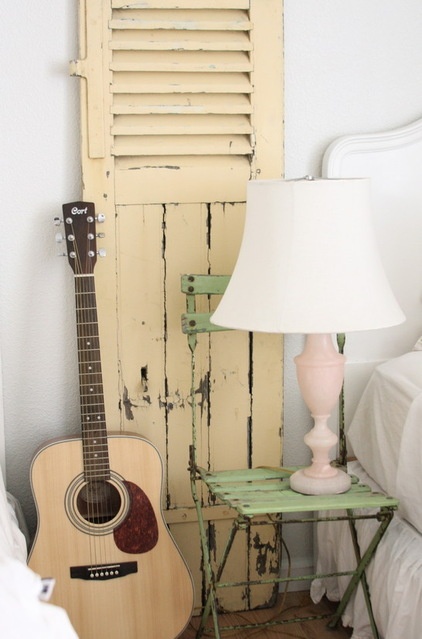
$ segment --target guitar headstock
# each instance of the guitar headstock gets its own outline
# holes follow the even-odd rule
[[[73,270],[75,275],[84,275],[93,273],[97,258],[95,205],[93,203],[80,201],[64,204],[62,208],[63,215],[64,232],[67,250],[68,261]]]

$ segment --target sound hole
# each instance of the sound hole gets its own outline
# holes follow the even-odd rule
[[[98,481],[91,481],[83,485],[77,496],[76,505],[80,515],[84,519],[88,522],[94,524],[104,524],[114,519],[119,512],[121,504],[121,497],[119,492],[114,485],[103,479]]]

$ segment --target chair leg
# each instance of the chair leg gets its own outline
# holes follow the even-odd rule
[[[207,600],[202,613],[200,625],[195,638],[200,639],[205,631],[207,621],[211,612],[213,618],[214,632],[215,639],[220,639],[220,628],[218,619],[217,600],[217,587],[224,569],[235,538],[236,534],[239,529],[238,519],[234,521],[219,565],[215,575],[211,563],[211,558],[202,513],[198,514],[198,521],[201,520],[200,529],[203,555],[204,567],[207,589]]]
[[[245,525],[236,520],[233,522],[229,536],[219,565],[215,574],[213,570],[212,566],[207,533],[203,516],[201,503],[197,493],[195,477],[193,477],[191,481],[192,494],[196,509],[200,534],[207,598],[201,617],[201,621],[196,634],[196,639],[200,639],[204,633],[208,619],[211,613],[213,619],[214,635],[216,639],[221,639],[218,617],[217,602],[217,585],[223,572],[239,526]]]
[[[360,579],[367,609],[369,617],[372,633],[375,639],[379,639],[379,635],[374,616],[371,602],[370,597],[369,587],[365,571],[363,571]],[[357,536],[356,526],[354,520],[349,520],[349,526],[354,548],[355,555],[358,566],[362,560]],[[374,550],[375,553],[375,547]]]
[[[214,635],[215,639],[221,639],[218,617],[217,607],[216,600],[216,595],[214,586],[210,586],[208,590],[208,594],[206,603],[203,609],[199,626],[196,633],[196,639],[200,639],[203,635],[206,628],[207,621],[211,612],[213,620],[214,630]]]
[[[393,511],[388,509],[382,509],[378,517],[380,524],[363,556],[361,557],[358,543],[356,530],[353,518],[353,513],[348,511],[350,516],[349,525],[357,563],[356,569],[337,608],[334,616],[328,625],[330,628],[334,628],[338,623],[349,601],[359,582],[361,582],[363,590],[370,621],[372,632],[374,639],[380,639],[373,613],[370,597],[369,588],[366,577],[365,570],[373,557],[377,547],[386,531],[393,516]]]
[[[220,639],[218,620],[215,598],[216,600],[214,581],[214,577],[211,565],[211,561],[207,539],[207,534],[205,526],[200,498],[197,493],[197,487],[196,482],[197,480],[193,466],[191,464],[191,491],[196,510],[199,529],[203,563],[207,599],[203,610],[199,627],[196,634],[197,639],[203,635],[210,612],[212,612],[216,639]]]

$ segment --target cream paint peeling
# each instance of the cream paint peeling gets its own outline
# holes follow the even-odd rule
[[[181,168],[180,166],[174,165],[143,165],[145,166],[134,167],[130,167],[126,170],[131,171],[138,171],[148,169],[159,169],[176,170],[180,170]]]
[[[121,403],[123,407],[125,414],[126,419],[132,421],[130,420],[134,420],[134,415],[132,409],[132,408],[136,407],[131,401],[129,397],[128,390],[126,386],[124,386],[123,394]]]

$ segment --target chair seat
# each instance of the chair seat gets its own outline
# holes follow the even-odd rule
[[[335,510],[341,510],[377,508],[395,508],[398,504],[398,500],[382,494],[372,492],[370,487],[359,483],[356,477],[352,477],[352,486],[348,492],[336,495],[304,495],[293,491],[290,487],[290,475],[298,468],[260,468],[211,472],[199,467],[198,470],[201,480],[206,484],[213,495],[245,517],[250,518],[258,515]]]

